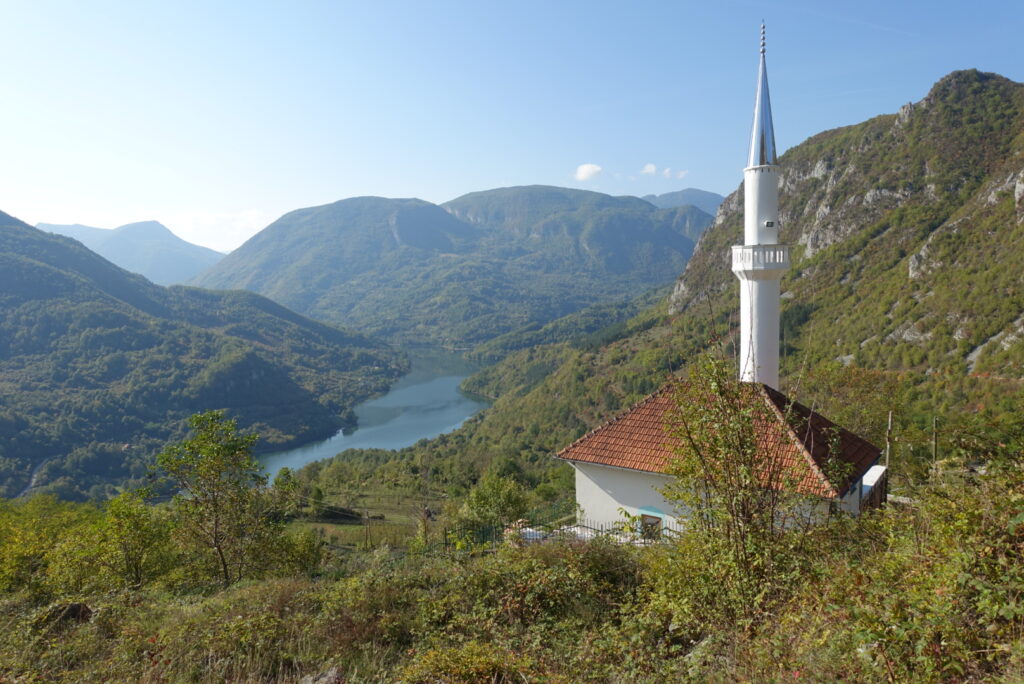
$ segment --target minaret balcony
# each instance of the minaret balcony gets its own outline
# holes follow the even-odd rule
[[[737,245],[732,247],[732,269],[739,277],[755,280],[763,280],[778,279],[790,266],[790,254],[788,245],[771,244],[773,245]]]

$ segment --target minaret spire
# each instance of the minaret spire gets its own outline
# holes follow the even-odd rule
[[[762,22],[761,28],[759,73],[754,112],[754,119],[747,167],[777,164],[775,143],[765,57],[766,46],[765,31],[765,26]]]
[[[765,60],[765,25],[761,24],[759,73],[748,162],[744,172],[744,245],[732,247],[732,269],[740,281],[740,380],[748,382],[760,382],[777,389],[779,380],[780,279],[790,263],[788,246],[778,244],[778,168]]]

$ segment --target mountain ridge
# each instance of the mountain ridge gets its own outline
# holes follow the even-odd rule
[[[661,208],[670,208],[678,206],[692,205],[711,215],[715,214],[719,206],[725,198],[720,194],[694,188],[688,188],[681,190],[657,195],[649,194],[641,198]]]
[[[150,220],[126,224],[110,230],[78,224],[57,224],[39,223],[36,227],[44,231],[76,239],[88,248],[121,267],[140,274],[157,284],[163,285],[180,284],[219,261],[224,255],[211,249],[190,243],[178,237],[169,229],[157,221]]]
[[[1007,264],[1022,239],[1019,227],[1024,219],[1024,86],[997,75],[969,70],[954,72],[937,82],[922,101],[856,125],[822,132],[784,154],[780,161],[780,240],[794,245],[794,267],[782,282],[790,302],[815,307],[804,323],[813,340],[803,345],[818,362],[826,359],[820,351],[830,330],[840,338],[834,358],[850,358],[859,365],[914,369],[926,373],[941,367],[959,367],[979,345],[997,335],[1010,336],[1014,322],[1024,311],[1024,293],[995,264]],[[721,291],[731,285],[724,249],[741,232],[741,189],[731,194],[675,287],[669,311],[677,314],[692,310],[701,293]],[[981,358],[981,369],[999,373],[1010,372],[1021,352],[1004,349],[990,366]],[[976,287],[975,279],[992,280],[1007,296],[997,301]],[[935,349],[928,359],[918,358],[924,349]]]
[[[360,197],[289,212],[242,245],[224,260],[192,280],[193,284],[217,288],[250,288],[314,318],[344,323],[395,342],[467,348],[527,325],[545,322],[592,304],[615,301],[674,279],[711,217],[693,207],[658,209],[644,200],[549,186],[523,186],[470,193],[439,206],[421,200]]]

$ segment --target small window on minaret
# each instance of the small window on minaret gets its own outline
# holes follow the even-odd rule
[[[772,228],[770,227],[774,227],[775,223],[774,221],[765,221],[765,227]]]

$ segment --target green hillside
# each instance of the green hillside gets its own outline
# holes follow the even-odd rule
[[[710,217],[694,207],[659,209],[638,198],[616,198],[597,193],[541,186],[530,186],[473,193],[439,206],[413,199],[356,198],[288,213],[192,282],[205,287],[251,289],[312,317],[343,324],[399,343],[430,344],[466,348],[529,325],[542,324],[595,303],[615,302],[673,280],[682,268]]]
[[[967,476],[953,466],[914,491],[915,507],[892,506],[858,519],[833,519],[831,524],[787,531],[772,564],[730,564],[720,539],[688,530],[670,543],[632,546],[603,539],[444,550],[444,522],[427,522],[405,550],[369,537],[373,526],[352,526],[364,545],[357,551],[338,545],[337,525],[297,520],[282,531],[281,489],[258,490],[261,509],[236,511],[249,535],[228,538],[243,580],[225,589],[208,548],[189,537],[186,501],[151,507],[126,495],[101,507],[38,497],[0,504],[0,676],[10,681],[317,682],[914,682],[1019,682],[1024,666],[1019,588],[1024,576],[1020,544],[1021,503],[1016,493],[1024,484],[1019,460],[1023,446],[1020,426],[991,436],[1005,440],[997,452],[972,451],[965,457],[986,459],[988,472]],[[738,578],[748,574],[758,590],[755,603],[736,601]]]
[[[783,280],[783,389],[881,443],[888,407],[897,409],[897,442],[907,455],[932,437],[918,431],[938,415],[941,426],[973,414],[998,415],[1016,411],[1021,399],[1024,308],[1020,256],[1024,251],[1024,86],[994,75],[965,70],[940,80],[925,99],[894,114],[815,136],[783,154],[780,195],[781,241],[794,245],[792,269]],[[548,329],[562,329],[556,343],[521,349],[465,382],[468,388],[498,398],[491,408],[457,432],[398,454],[398,458],[433,464],[438,478],[457,491],[484,469],[513,461],[533,483],[571,489],[566,471],[549,456],[657,387],[720,337],[727,343],[738,328],[738,286],[729,264],[729,246],[742,241],[742,191],[729,195],[712,227],[708,229],[669,299],[595,335],[579,319],[565,318]],[[941,449],[948,443],[941,429],[937,437]]]
[[[219,261],[224,255],[211,249],[190,243],[179,238],[163,225],[155,221],[147,221],[124,225],[111,231],[77,224],[61,225],[40,223],[36,227],[47,232],[63,235],[78,240],[87,247],[122,268],[143,275],[154,283],[166,285],[183,283]]]
[[[570,341],[583,340],[593,345],[610,336],[616,336],[632,317],[664,300],[670,290],[669,285],[651,290],[631,299],[621,302],[593,305],[545,324],[533,324],[492,339],[476,347],[469,355],[478,360],[495,362],[504,358],[512,352],[538,346]],[[466,387],[472,391],[479,393],[478,388]]]
[[[400,355],[367,338],[306,319],[265,298],[246,292],[213,292],[184,287],[162,288],[115,266],[72,240],[38,231],[5,214],[0,216],[0,494],[13,497],[31,483],[73,497],[104,494],[113,482],[145,476],[147,459],[164,441],[180,435],[186,417],[205,408],[223,408],[267,437],[267,447],[325,436],[352,422],[351,408],[357,402],[383,390],[405,367]]]
[[[921,102],[903,107],[899,113],[816,135],[783,155],[780,195],[781,241],[794,245],[794,265],[782,282],[790,377],[800,364],[834,359],[864,367],[965,377],[991,375],[1019,381],[1024,348],[1017,340],[1024,300],[1019,273],[1024,231],[1024,86],[993,74],[961,70],[941,79]],[[742,227],[740,192],[729,196],[714,228],[709,231],[672,296],[672,310],[693,317],[707,310],[706,294],[710,294],[719,311],[733,311],[736,285],[728,266],[728,245],[740,242]]]
[[[555,464],[550,453],[646,394],[711,346],[728,356],[737,325],[738,289],[728,261],[729,246],[741,238],[742,192],[730,195],[668,299],[586,309],[539,327],[521,329],[477,349],[505,358],[466,382],[498,400],[458,430],[399,452],[347,452],[264,487],[214,473],[214,482],[234,482],[238,506],[215,512],[238,525],[217,544],[192,532],[197,522],[211,518],[218,502],[183,497],[154,507],[129,494],[100,507],[36,497],[0,505],[0,680],[221,681],[592,682],[979,682],[1024,680],[1024,544],[1024,421],[1020,416],[1022,331],[1020,247],[1024,228],[1024,85],[975,71],[950,74],[921,101],[890,115],[815,136],[780,158],[782,240],[795,246],[792,269],[783,282],[783,383],[790,394],[881,445],[888,408],[897,409],[892,445],[892,487],[905,498],[855,518],[836,514],[820,525],[783,527],[761,536],[749,534],[757,522],[725,532],[718,516],[699,516],[664,544],[624,544],[601,539],[523,544],[524,534],[492,547],[454,524],[466,519],[546,521],[573,486],[569,468]],[[340,524],[357,492],[390,493],[419,512],[424,501],[447,502],[417,518],[398,540],[381,534],[388,520],[364,515],[360,525]],[[141,308],[167,306],[147,288],[120,288],[105,270],[94,278]],[[25,268],[17,296],[63,287],[59,278],[36,278]],[[240,560],[232,577],[214,555],[223,546]],[[501,215],[482,211],[478,217],[501,229]]]

